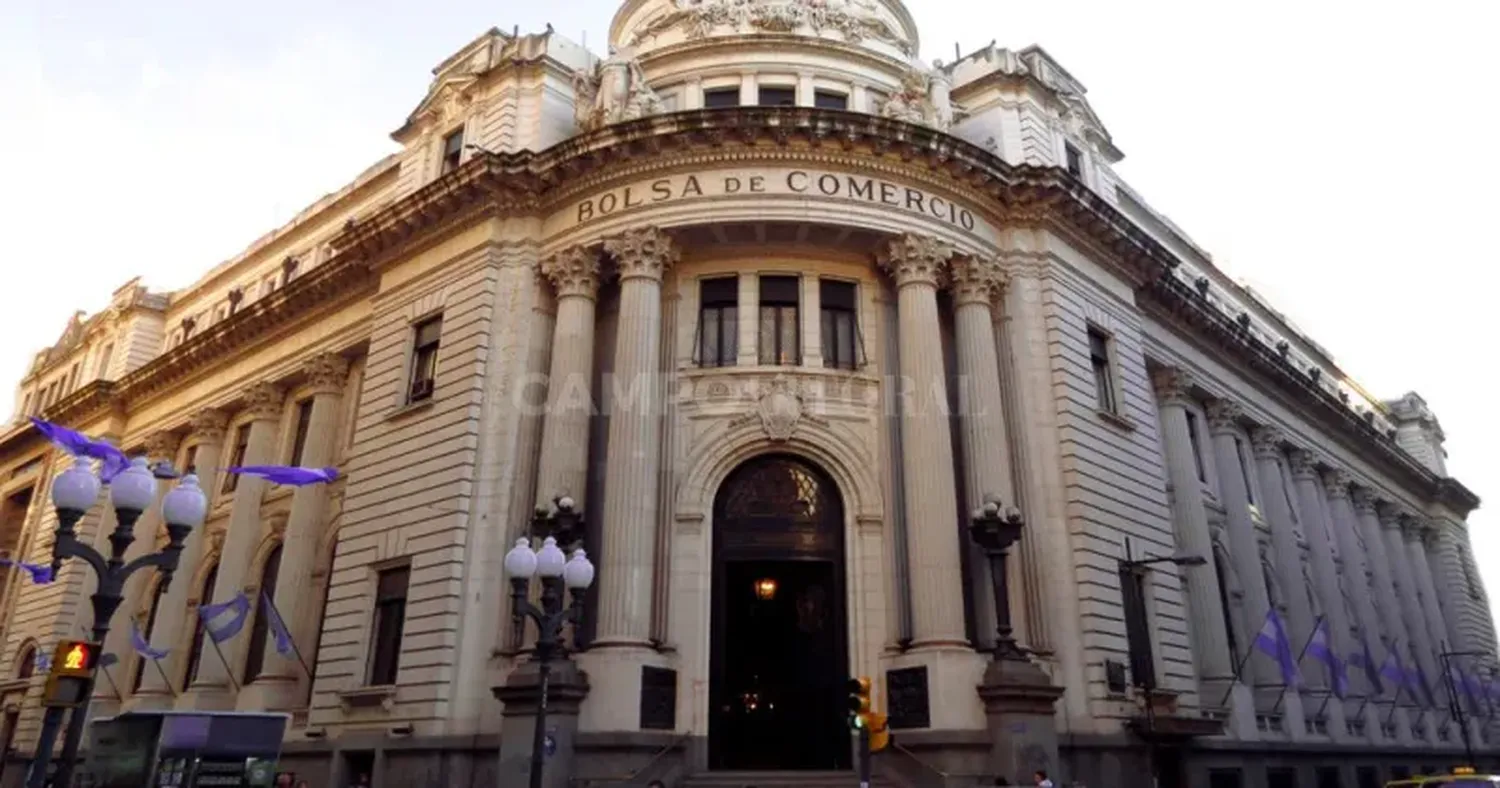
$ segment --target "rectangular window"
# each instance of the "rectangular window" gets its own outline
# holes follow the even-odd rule
[[[1248,503],[1253,506],[1257,504],[1254,490],[1250,476],[1249,468],[1242,440],[1236,436],[1234,440],[1236,455],[1243,483],[1245,487]]]
[[[763,106],[796,106],[796,88],[785,87],[760,86],[758,90],[758,105]]]
[[[1082,177],[1082,156],[1080,151],[1070,143],[1065,143],[1065,148],[1066,168],[1068,172],[1076,177]]]
[[[104,346],[99,358],[96,377],[105,379],[114,349],[113,344],[108,344]]]
[[[462,127],[446,135],[443,141],[442,156],[440,173],[445,174],[454,170],[461,164],[464,145],[464,131]]]
[[[370,666],[367,684],[371,686],[395,685],[398,672],[410,571],[409,567],[403,566],[380,571],[378,575],[372,632]]]
[[[731,276],[700,280],[699,362],[702,367],[718,367],[734,365],[738,354],[738,277]]]
[[[297,406],[297,418],[291,452],[288,464],[292,466],[301,466],[302,459],[308,435],[313,404],[312,398],[308,398],[299,402]]]
[[[24,395],[22,406],[19,413],[24,416],[31,415],[32,413],[31,407],[33,395],[29,392]]]
[[[248,447],[250,424],[240,424],[236,429],[229,467],[238,467],[244,463]],[[231,493],[237,488],[238,474],[226,473],[223,480],[222,492]]]
[[[1359,788],[1380,788],[1380,784],[1377,767],[1362,766],[1356,768],[1356,783]]]
[[[1317,788],[1343,788],[1343,784],[1339,767],[1319,767],[1316,771],[1316,778]]]
[[[1298,783],[1295,769],[1282,767],[1270,768],[1267,771],[1267,788],[1297,788]]]
[[[1122,591],[1123,611],[1132,681],[1135,686],[1154,690],[1157,685],[1147,601],[1147,573],[1140,568],[1121,565],[1119,572]]]
[[[442,316],[437,316],[426,320],[416,325],[414,332],[412,360],[407,401],[412,403],[429,400],[435,391],[435,377],[442,325]]]
[[[856,301],[857,290],[855,283],[820,279],[820,310],[823,358],[825,367],[841,369],[855,369],[860,362]]]
[[[68,381],[68,391],[75,390],[79,382],[81,367],[81,362],[75,362],[70,369]]]
[[[1091,325],[1088,330],[1090,360],[1096,389],[1096,403],[1099,410],[1107,413],[1118,414],[1118,407],[1113,372],[1111,341],[1109,335]]]
[[[814,106],[820,108],[827,109],[848,110],[849,98],[846,94],[832,91],[822,90],[816,90],[814,94]]]
[[[185,473],[195,473],[196,459],[198,448],[197,444],[188,448],[185,455],[183,469]]]
[[[1202,483],[1206,483],[1206,475],[1201,448],[1200,434],[1197,416],[1190,411],[1186,413],[1189,436],[1198,480]]]
[[[703,91],[703,106],[709,109],[735,107],[740,106],[740,88],[736,86],[727,88],[719,88]]]
[[[795,365],[800,363],[800,331],[798,312],[800,280],[794,276],[762,276],[759,281],[760,289],[759,361],[761,365]]]
[[[1238,769],[1209,769],[1208,774],[1208,782],[1209,788],[1242,788],[1242,772]]]

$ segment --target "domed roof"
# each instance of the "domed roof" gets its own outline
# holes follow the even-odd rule
[[[906,61],[920,51],[916,24],[901,0],[626,0],[611,22],[610,45],[617,49],[630,49],[639,54],[674,44],[705,39],[758,33],[803,35],[863,46]]]

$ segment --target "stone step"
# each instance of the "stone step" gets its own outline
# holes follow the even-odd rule
[[[706,772],[691,776],[681,784],[682,788],[859,788],[859,783],[854,771],[740,771],[736,772]],[[896,784],[876,776],[870,783],[870,788],[897,788]]]

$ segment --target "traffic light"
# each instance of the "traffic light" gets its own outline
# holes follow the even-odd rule
[[[867,677],[858,677],[849,679],[847,685],[849,718],[851,727],[857,730],[866,726],[871,709],[870,695],[871,691],[871,680]]]
[[[44,705],[75,708],[86,700],[98,661],[99,650],[97,644],[85,641],[65,640],[56,644],[44,691]]]
[[[887,717],[884,713],[876,712],[870,712],[867,716],[867,722],[869,730],[869,752],[881,752],[889,746],[891,737],[889,731]]]

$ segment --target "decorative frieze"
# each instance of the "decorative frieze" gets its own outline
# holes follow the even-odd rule
[[[1156,397],[1160,405],[1185,405],[1191,402],[1195,380],[1188,371],[1179,367],[1161,367],[1152,372],[1152,382]]]
[[[892,45],[904,54],[913,55],[914,46],[905,34],[882,18],[872,4],[858,0],[761,0],[754,2],[739,0],[673,0],[672,10],[638,29],[629,41],[634,46],[680,26],[689,40],[702,39],[720,28],[737,33],[757,32],[788,33],[806,29],[816,34],[835,31],[848,43],[857,44],[869,38]]]
[[[924,283],[937,286],[945,280],[954,250],[951,246],[930,237],[904,234],[899,237],[888,241],[877,256],[877,263],[891,275],[898,287],[916,283]]]
[[[554,287],[559,298],[580,297],[592,299],[596,297],[600,280],[601,270],[598,250],[576,246],[565,249],[542,260],[541,273]]]
[[[604,242],[604,249],[614,260],[622,280],[634,278],[648,278],[659,282],[680,257],[680,251],[668,234],[656,227],[646,227],[627,231]]]

